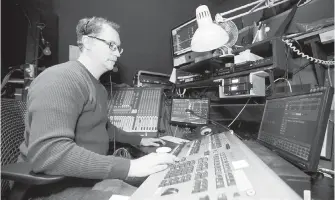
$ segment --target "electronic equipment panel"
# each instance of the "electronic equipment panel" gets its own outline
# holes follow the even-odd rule
[[[263,116],[259,131],[258,140],[260,141],[266,146],[275,151],[280,155],[306,171],[316,171],[319,162],[320,154],[329,115],[333,96],[333,88],[321,87],[323,88],[314,89],[307,93],[268,99],[265,105]]]
[[[231,145],[227,138],[224,134],[211,134],[213,135],[206,136],[202,136],[199,138],[195,139],[190,142],[186,143],[182,143],[176,146],[172,149],[171,153],[179,157],[186,157],[191,156],[197,154],[202,154],[200,155],[207,154],[213,150],[218,150],[224,148],[229,149]]]
[[[258,72],[248,74],[250,75],[244,76],[222,79],[222,86],[219,86],[219,94],[220,98],[227,98],[231,97],[236,98],[236,97],[257,96],[265,96],[265,81],[264,74],[263,70]]]
[[[159,118],[160,114],[160,110],[162,95],[162,88],[118,88],[113,90],[113,94],[112,105],[110,106],[109,115],[110,122],[117,127],[127,132],[131,132],[142,133],[141,135],[146,136],[155,136],[158,131]]]
[[[181,200],[222,200],[245,199],[280,199],[301,200],[301,197],[295,192],[265,164],[243,143],[235,136],[235,135],[228,133],[219,134],[218,140],[224,139],[230,144],[220,143],[225,145],[215,148],[210,146],[214,143],[208,141],[211,136],[205,136],[201,139],[200,150],[203,145],[212,148],[210,151],[198,152],[191,155],[177,155],[182,159],[178,162],[169,166],[167,170],[153,174],[147,178],[145,182],[140,186],[130,198],[130,200],[164,200],[168,199]]]
[[[209,116],[209,108],[210,100],[208,99],[173,99],[172,102],[171,115],[170,122],[172,123],[184,125],[196,125],[207,124],[207,119]],[[186,111],[191,111],[189,112]]]
[[[171,85],[171,82],[169,82],[170,76],[171,75],[161,73],[148,71],[141,70],[139,71],[138,71],[134,77],[133,84],[138,87],[162,87]]]

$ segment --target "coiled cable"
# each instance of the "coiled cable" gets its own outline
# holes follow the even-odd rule
[[[321,64],[329,66],[330,65],[334,65],[335,63],[335,61],[327,61],[319,59],[309,56],[305,54],[295,47],[291,41],[289,40],[282,39],[283,42],[294,52],[298,55],[312,62]]]

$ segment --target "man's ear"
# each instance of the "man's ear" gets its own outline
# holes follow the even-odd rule
[[[84,47],[85,48],[89,50],[92,48],[92,40],[88,37],[84,35],[82,38],[82,43]]]

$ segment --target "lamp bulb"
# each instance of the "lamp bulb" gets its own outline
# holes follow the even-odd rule
[[[47,56],[51,55],[51,53],[50,46],[49,48],[48,46],[43,49],[43,54]]]

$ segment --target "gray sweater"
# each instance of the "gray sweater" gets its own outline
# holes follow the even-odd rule
[[[113,129],[107,117],[107,92],[103,85],[78,61],[70,61],[49,68],[40,74],[32,83],[29,89],[27,101],[27,113],[26,120],[25,141],[21,144],[20,149],[23,160],[27,161],[32,163],[34,173],[42,172],[46,174],[93,179],[126,179],[130,165],[130,160],[123,158],[106,155],[109,148],[109,143],[113,138]],[[135,145],[139,145],[141,137],[128,134],[120,130],[116,132],[116,140],[120,142],[129,143]]]

